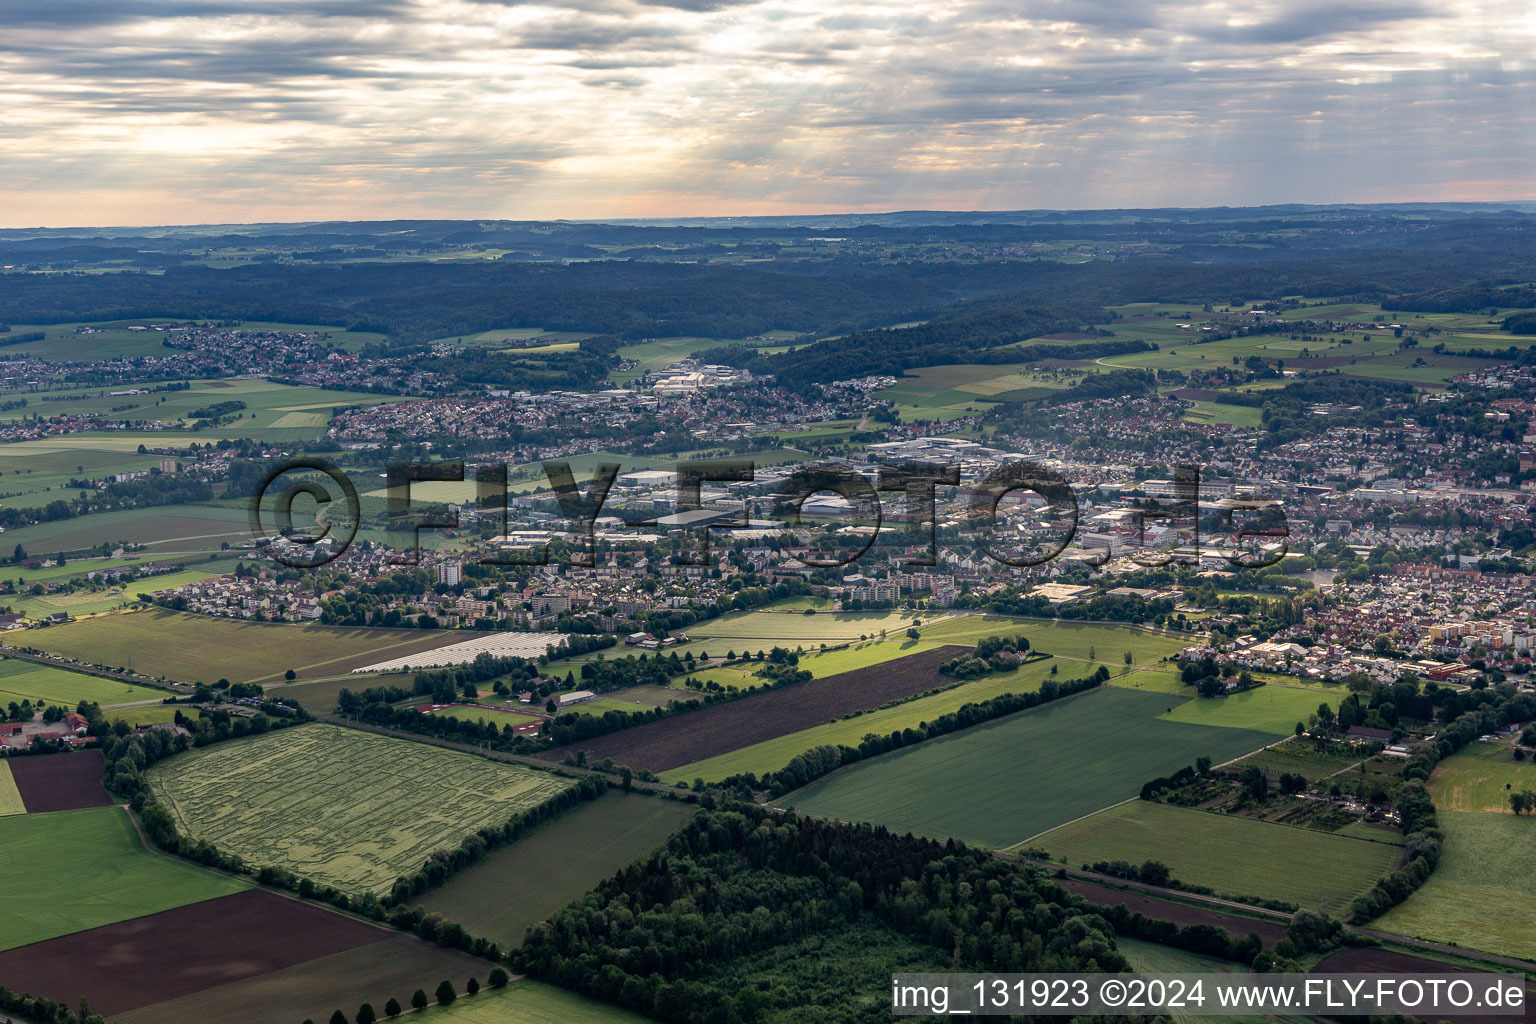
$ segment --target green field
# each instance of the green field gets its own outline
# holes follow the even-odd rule
[[[547,917],[660,844],[694,814],[695,807],[674,800],[610,792],[594,801],[582,804],[509,847],[500,850],[417,901],[420,906],[462,924],[471,934],[492,939],[505,950],[520,945],[527,928]]]
[[[7,759],[0,759],[0,817],[22,814],[26,813],[26,809],[15,783]]]
[[[1073,866],[1121,859],[1135,864],[1154,859],[1168,865],[1174,877],[1186,883],[1205,886],[1230,896],[1256,896],[1291,901],[1302,907],[1341,915],[1350,900],[1368,890],[1379,877],[1395,868],[1402,852],[1397,846],[1236,816],[1224,815],[1134,799],[1034,838],[1029,845],[1063,857]]]
[[[472,638],[480,634],[458,631],[410,630],[269,623],[179,613],[157,608],[95,617],[27,633],[25,645],[87,663],[131,668],[147,675],[190,683],[217,681],[277,682],[290,667],[302,678],[341,675],[363,665]],[[372,684],[359,679],[356,688]]]
[[[1115,945],[1130,963],[1133,971],[1146,974],[1218,974],[1241,973],[1247,971],[1242,965],[1182,950],[1117,935]],[[1215,1019],[1225,1024],[1270,1024],[1272,1018],[1265,1016],[1223,1015]],[[1176,1024],[1206,1024],[1213,1017],[1172,1014],[1168,1017]]]
[[[1261,747],[1274,739],[1267,733],[1167,721],[1157,717],[1173,698],[1110,687],[1101,688],[905,748],[843,769],[787,797],[785,802],[809,813],[856,821],[871,821],[900,830],[1000,847],[1014,844],[1136,794],[1143,783],[1208,756],[1219,763]]]
[[[1196,694],[1194,687],[1183,683],[1177,670],[1171,669],[1142,669],[1116,677],[1109,682],[1116,686],[1148,692],[1163,693],[1185,697],[1192,697]]]
[[[271,864],[351,892],[387,893],[397,876],[418,869],[433,850],[453,847],[476,828],[497,824],[566,790],[572,783],[558,776],[430,746],[325,724],[312,724],[200,749],[154,765],[147,777],[184,832],[259,865]]]
[[[1362,758],[1351,754],[1319,752],[1311,742],[1294,739],[1257,752],[1244,759],[1243,764],[1256,766],[1267,772],[1278,774],[1285,773],[1301,774],[1311,782],[1330,776],[1359,764]]]
[[[276,682],[265,686],[266,691],[272,696],[295,700],[313,714],[329,714],[335,710],[340,692],[343,688],[359,691],[371,687],[382,687],[393,686],[412,689],[415,672],[369,674],[365,677],[354,677],[347,675],[310,682],[298,682],[291,684]]]
[[[1228,424],[1249,429],[1256,429],[1261,426],[1262,416],[1262,408],[1211,402],[1197,401],[1192,404],[1192,408],[1186,412],[1183,418],[1189,422],[1204,424]]]
[[[818,745],[858,745],[870,733],[884,735],[936,719],[968,703],[984,701],[1003,694],[1035,692],[1049,675],[1055,660],[1047,659],[1023,665],[1011,672],[996,674],[959,684],[940,693],[903,702],[892,707],[865,712],[738,749],[728,753],[659,773],[665,782],[689,781],[700,777],[710,782],[748,772],[760,774],[781,769],[795,756]]]
[[[71,710],[82,700],[97,702],[105,708],[114,705],[151,700],[159,700],[171,695],[166,691],[135,685],[15,658],[0,659],[0,705],[25,699],[69,706]]]
[[[1508,800],[1508,792],[1536,790],[1536,765],[1529,761],[1517,762],[1513,760],[1513,746],[1507,741],[1473,743],[1454,755],[1439,762],[1431,776],[1430,785],[1433,798],[1438,810],[1504,813],[1512,813]]]
[[[434,1005],[423,1011],[401,1018],[428,1024],[650,1024],[649,1020],[630,1011],[602,1003],[551,985],[528,979],[520,979],[499,991],[483,990],[471,999],[462,997],[446,1009]]]
[[[216,552],[223,543],[238,545],[251,539],[248,511],[244,508],[197,505],[174,505],[107,512],[21,527],[6,533],[6,544],[20,543],[30,552],[53,554],[58,551],[72,553],[127,544],[144,544],[146,557],[188,552]]]
[[[1316,713],[1320,704],[1326,703],[1336,708],[1337,698],[1318,690],[1267,685],[1229,696],[1215,697],[1195,697],[1179,705],[1162,717],[1169,720],[1216,726],[1252,729],[1283,735],[1293,734],[1297,722],[1305,722],[1309,714]]]
[[[200,566],[100,589],[80,590],[73,592],[21,597],[11,600],[13,610],[35,620],[41,619],[61,610],[75,617],[110,611],[137,603],[139,594],[171,589],[233,571],[234,561],[204,561]]]
[[[922,639],[929,642],[974,644],[989,635],[1025,636],[1033,648],[1063,658],[1098,661],[1110,665],[1112,672],[1123,669],[1123,653],[1130,651],[1135,666],[1154,664],[1198,640],[1191,634],[1166,635],[1124,623],[1082,622],[1062,620],[1034,620],[985,615],[952,618],[921,629]]]
[[[116,807],[0,817],[0,849],[4,849],[6,870],[0,873],[0,906],[4,906],[6,927],[0,934],[0,950],[16,947],[241,891],[249,886],[235,880],[145,849],[123,809]]]
[[[1372,927],[1401,934],[1536,960],[1536,931],[1530,924],[1536,917],[1536,886],[1531,885],[1531,865],[1536,864],[1536,820],[1522,816],[1442,810],[1437,816],[1445,838],[1438,866],[1427,882],[1402,903],[1371,923]]]

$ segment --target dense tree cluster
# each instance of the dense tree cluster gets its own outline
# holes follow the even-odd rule
[[[1123,970],[1128,965],[1112,946],[1111,928],[1090,905],[1042,879],[1039,874],[964,846],[789,815],[743,804],[700,815],[647,860],[625,869],[585,898],[533,928],[512,961],[516,969],[671,1024],[760,1024],[813,1019],[832,1023],[889,1019],[889,999],[882,997],[894,965],[926,970],[1031,971]]]

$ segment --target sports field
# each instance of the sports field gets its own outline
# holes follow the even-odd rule
[[[471,934],[491,939],[507,950],[521,944],[527,927],[547,917],[660,844],[694,814],[695,806],[672,800],[611,791],[595,800],[583,803],[513,845],[494,852],[480,864],[454,877],[444,886],[421,897],[417,904],[463,925]]]
[[[1403,902],[1372,922],[1370,927],[1536,961],[1536,931],[1530,923],[1536,919],[1536,889],[1531,880],[1531,866],[1536,863],[1536,820],[1515,815],[1441,810],[1437,817],[1445,838],[1438,866],[1427,882]]]
[[[1154,859],[1167,865],[1176,879],[1235,896],[1258,896],[1291,901],[1302,907],[1341,915],[1350,900],[1369,889],[1379,877],[1395,868],[1402,851],[1395,845],[1339,836],[1315,830],[1133,799],[1032,839],[1029,845],[1063,857],[1073,866],[1120,859],[1135,864]]]
[[[1508,797],[1511,791],[1536,791],[1536,765],[1529,761],[1517,762],[1513,760],[1513,747],[1506,741],[1473,743],[1454,755],[1439,762],[1431,776],[1430,785],[1433,798],[1438,810],[1486,812],[1512,814]]]
[[[936,837],[954,837],[984,846],[1007,847],[1136,794],[1146,780],[1171,773],[1205,755],[1220,763],[1273,742],[1272,734],[1162,720],[1158,717],[1172,697],[1101,686],[1094,690],[919,744],[847,767],[788,796],[784,802],[810,813],[855,821],[868,821]]]
[[[184,832],[258,865],[278,865],[305,877],[352,892],[387,892],[398,875],[418,869],[433,850],[453,847],[478,827],[498,824],[557,795],[573,784],[564,778],[471,755],[326,724],[311,724],[192,751],[155,765],[147,775],[153,791],[164,800]]]
[[[115,806],[41,814],[21,814],[0,818],[0,849],[4,849],[6,868],[0,875],[0,905],[5,907],[5,928],[0,931],[0,949],[10,949],[63,935],[233,893],[248,888],[243,883],[145,849],[124,811]]]
[[[996,674],[965,682],[936,694],[822,724],[660,773],[663,782],[691,781],[697,778],[713,781],[748,772],[763,774],[781,769],[795,756],[821,744],[857,746],[868,733],[884,735],[921,724],[957,710],[966,703],[977,703],[1007,693],[1035,692],[1050,674],[1051,667],[1062,664],[1049,659],[1026,664],[1009,673]]]
[[[16,658],[0,659],[0,703],[18,702],[24,699],[68,706],[72,710],[82,700],[97,702],[104,707],[140,701],[158,700],[171,695],[168,691],[136,685]],[[31,631],[27,637],[29,642],[43,635],[43,631]]]
[[[367,663],[442,646],[476,636],[474,632],[361,628],[258,622],[179,613],[158,608],[96,617],[27,633],[28,646],[85,662],[113,667],[126,666],[144,674],[190,683],[228,678],[233,682],[277,682],[290,667],[302,678],[344,674]]]
[[[1193,697],[1162,716],[1169,720],[1216,726],[1252,729],[1283,735],[1293,734],[1297,723],[1306,721],[1309,714],[1315,713],[1323,702],[1336,709],[1338,698],[1323,691],[1268,685],[1240,693],[1221,697]]]

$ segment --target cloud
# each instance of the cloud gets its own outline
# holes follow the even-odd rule
[[[1434,197],[1485,194],[1499,182],[1526,182],[1512,199],[1536,193],[1535,24],[1485,0],[1432,7],[1409,0],[1298,4],[1267,0],[1127,4],[1114,0],[856,0],[836,6],[810,0],[97,0],[14,0],[0,5],[0,158],[8,170],[6,219],[118,220],[246,220],[393,215],[623,216],[815,209],[1076,207]]]

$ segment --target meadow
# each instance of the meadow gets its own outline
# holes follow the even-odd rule
[[[967,703],[978,703],[1006,693],[1033,693],[1049,675],[1054,661],[1044,660],[1023,665],[1009,673],[994,674],[956,685],[939,693],[902,702],[891,707],[863,712],[659,773],[664,782],[692,781],[697,778],[713,781],[748,772],[760,774],[781,769],[795,756],[819,745],[857,746],[868,733],[884,735],[921,724],[952,712]]]
[[[1141,669],[1118,676],[1111,680],[1112,685],[1147,692],[1163,693],[1185,697],[1192,697],[1195,693],[1194,687],[1183,683],[1178,670],[1171,668]]]
[[[100,807],[44,814],[19,814],[0,818],[0,847],[6,851],[6,870],[0,873],[0,904],[5,907],[6,928],[0,935],[0,951],[237,892],[249,888],[244,883],[145,849],[124,811],[117,807]]]
[[[383,657],[398,657],[478,636],[471,632],[389,629],[269,623],[179,613],[155,608],[85,619],[27,633],[26,646],[89,663],[129,667],[144,674],[188,683],[217,681],[276,682],[291,668],[302,678],[339,675]]]
[[[1402,852],[1397,846],[1237,816],[1225,815],[1133,799],[1031,839],[1030,846],[1063,858],[1074,867],[1101,861],[1123,860],[1135,864],[1154,859],[1168,866],[1174,878],[1233,896],[1257,896],[1290,901],[1301,907],[1341,915],[1350,900],[1368,890],[1378,878],[1395,868]]]
[[[106,707],[140,701],[158,701],[170,695],[167,691],[132,684],[15,658],[0,659],[0,705],[27,700],[68,706],[72,710],[81,700],[92,701]]]
[[[1439,762],[1430,778],[1430,788],[1437,809],[1453,811],[1511,813],[1508,797],[1510,791],[1536,790],[1536,765],[1529,761],[1517,762],[1513,760],[1513,746],[1507,742],[1473,743],[1454,755]]]
[[[692,805],[657,797],[623,794],[612,790],[597,799],[581,804],[514,844],[491,853],[483,862],[455,876],[445,885],[416,900],[417,905],[462,924],[471,934],[488,937],[506,950],[520,945],[528,927],[546,918],[659,845],[695,813]]]
[[[693,626],[688,631],[689,638],[710,640],[717,648],[721,642],[749,641],[767,646],[845,642],[875,636],[883,632],[901,634],[910,626],[914,614],[890,611],[817,613],[809,616],[801,612],[750,611],[728,615]]]
[[[852,646],[823,652],[815,650],[799,657],[797,668],[809,671],[815,679],[892,661],[941,646],[935,642],[890,640],[856,643]],[[756,674],[764,663],[752,661],[720,664],[688,673],[682,677],[714,682],[732,688],[763,684],[764,680]]]
[[[169,318],[154,319],[133,319],[36,325],[13,325],[13,331],[19,333],[46,332],[46,338],[9,347],[9,351],[28,354],[43,360],[62,361],[127,356],[164,356],[168,351],[162,343],[170,335],[156,331],[132,331],[129,327],[185,322]],[[356,348],[383,340],[383,334],[364,332],[349,332],[338,326],[242,321],[239,326],[241,330],[311,332],[329,335],[330,342],[344,348]],[[79,334],[75,330],[82,326],[96,327],[97,333]]]
[[[1006,847],[1135,795],[1146,780],[1171,773],[1205,755],[1220,763],[1265,745],[1274,739],[1267,733],[1167,721],[1158,717],[1171,698],[1110,687],[1099,688],[846,767],[786,797],[782,803],[811,813],[845,820],[873,822],[934,837],[952,837],[985,846]]]
[[[1260,730],[1280,735],[1293,734],[1297,723],[1306,721],[1309,714],[1316,713],[1320,704],[1326,703],[1336,708],[1338,699],[1318,690],[1268,685],[1235,694],[1218,697],[1194,697],[1161,716],[1168,720],[1215,726]]]
[[[399,875],[418,869],[433,850],[454,847],[475,828],[499,824],[569,788],[569,780],[546,773],[413,742],[317,723],[197,750],[156,764],[148,773],[149,785],[172,813],[182,831],[258,865],[271,864],[350,892],[386,893]]]
[[[94,615],[136,604],[140,593],[150,594],[197,582],[232,571],[234,567],[234,561],[205,561],[200,566],[122,584],[115,584],[103,589],[91,589],[34,596],[20,596],[10,601],[13,610],[35,620],[44,618],[57,611],[63,611],[73,616]]]
[[[1440,860],[1429,880],[1406,900],[1372,922],[1372,927],[1405,935],[1536,960],[1536,932],[1530,925],[1536,917],[1536,888],[1531,885],[1530,866],[1536,862],[1536,821],[1508,813],[1499,814],[1440,810],[1438,820],[1445,837]]]

